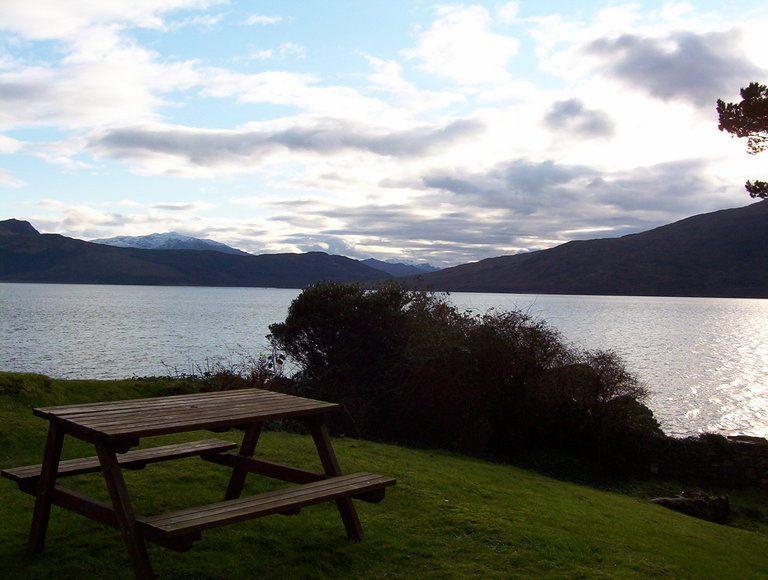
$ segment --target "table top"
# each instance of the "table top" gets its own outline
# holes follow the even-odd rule
[[[299,417],[326,413],[336,408],[337,404],[257,389],[238,390],[93,403],[87,404],[37,408],[33,410],[33,414],[58,423],[69,432],[89,438],[118,441],[163,434],[206,429],[224,429],[247,425],[271,419]]]

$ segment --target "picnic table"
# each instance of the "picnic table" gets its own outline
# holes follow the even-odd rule
[[[42,464],[2,470],[2,475],[15,481],[21,490],[36,497],[29,541],[34,550],[43,550],[51,507],[56,504],[119,530],[138,579],[154,578],[145,545],[146,540],[177,551],[186,551],[208,529],[276,513],[295,514],[308,505],[335,500],[349,539],[363,540],[363,531],[352,498],[378,503],[384,496],[385,488],[396,483],[392,478],[366,472],[343,475],[326,427],[326,417],[336,404],[256,389],[235,390],[33,409],[33,414],[50,421]],[[222,501],[157,515],[143,516],[134,513],[122,469],[141,469],[149,463],[194,456],[231,468],[231,476]],[[322,468],[322,473],[256,458],[253,454],[266,420],[294,418],[308,425]],[[233,428],[243,430],[244,434],[238,451],[235,443],[216,439],[136,449],[141,438],[199,430],[224,431]],[[59,478],[102,471],[111,501],[111,505],[65,488],[58,484]],[[250,473],[276,478],[296,485],[247,497],[241,497],[246,477]],[[61,453],[65,434],[95,445],[96,456],[61,461]]]

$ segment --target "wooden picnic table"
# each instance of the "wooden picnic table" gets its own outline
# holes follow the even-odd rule
[[[237,390],[33,409],[33,414],[50,421],[42,464],[2,470],[2,475],[16,481],[21,490],[36,496],[29,541],[34,550],[43,550],[51,505],[58,505],[120,530],[138,579],[154,578],[144,541],[149,541],[177,551],[188,550],[206,529],[276,513],[295,514],[305,506],[335,500],[349,539],[362,541],[363,531],[352,498],[375,502],[383,499],[385,488],[395,483],[394,479],[371,473],[342,474],[326,425],[326,416],[337,404],[255,389]],[[123,468],[140,469],[149,463],[195,456],[233,469],[222,501],[159,515],[141,516],[134,513],[122,472]],[[323,469],[321,473],[252,457],[266,420],[294,418],[304,422],[309,428]],[[236,443],[215,439],[131,450],[145,437],[199,430],[223,431],[232,428],[244,430],[244,436],[238,451]],[[58,478],[99,471],[103,472],[112,505],[59,486]],[[248,472],[276,478],[296,485],[248,497],[241,496]],[[65,434],[92,443],[96,450],[96,457],[60,460]]]

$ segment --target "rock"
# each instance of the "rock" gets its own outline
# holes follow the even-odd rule
[[[736,435],[734,436],[727,436],[727,440],[739,443],[747,443],[764,446],[768,446],[768,440],[762,437],[751,436],[745,435]]]
[[[701,492],[682,491],[677,497],[665,498],[654,498],[649,501],[688,515],[709,521],[722,524],[726,522],[729,516],[730,509],[728,496],[710,496]]]

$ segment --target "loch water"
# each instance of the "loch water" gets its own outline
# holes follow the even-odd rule
[[[0,288],[0,370],[41,373],[58,378],[109,379],[196,372],[217,363],[230,364],[267,351],[268,325],[285,319],[290,303],[300,292],[294,289],[20,284],[1,283]],[[686,435],[705,431],[768,436],[768,300],[736,299],[451,293],[449,299],[463,310],[478,311],[520,309],[558,329],[566,341],[582,348],[615,350],[652,393],[647,402],[667,434]]]

